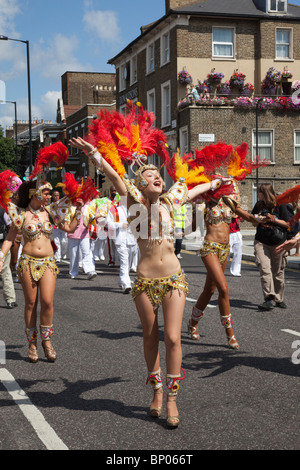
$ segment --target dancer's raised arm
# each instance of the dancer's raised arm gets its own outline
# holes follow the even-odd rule
[[[121,178],[118,174],[111,166],[101,155],[96,148],[94,148],[92,144],[79,137],[77,138],[73,138],[69,141],[69,145],[74,148],[76,148],[85,152],[95,165],[97,169],[104,173],[115,187],[120,196],[126,196],[127,190],[125,185]]]

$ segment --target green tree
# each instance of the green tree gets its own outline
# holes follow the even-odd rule
[[[13,139],[4,137],[4,132],[2,127],[0,125],[0,172],[9,169],[16,171],[16,162],[15,143]]]

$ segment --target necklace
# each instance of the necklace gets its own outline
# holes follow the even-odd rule
[[[40,219],[39,218],[39,214],[42,212],[43,208],[44,207],[40,207],[39,209],[34,210],[29,203],[28,207],[29,211],[33,214],[33,219],[36,223],[37,221],[37,228],[40,230],[42,227],[42,223]]]
[[[38,215],[43,209],[43,207],[41,207],[35,210],[32,208],[30,204],[28,206],[29,211],[33,214],[33,215],[38,217]]]

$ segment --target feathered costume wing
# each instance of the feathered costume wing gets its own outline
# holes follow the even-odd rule
[[[34,168],[31,175],[30,175],[29,179],[33,179],[38,176],[49,167],[51,162],[56,162],[59,169],[67,161],[69,154],[67,147],[61,142],[57,142],[49,146],[39,149],[36,158]]]
[[[86,138],[93,146],[97,148],[102,157],[110,164],[122,178],[126,172],[124,164],[131,164],[134,160],[134,154],[149,156],[156,153],[162,160],[163,165],[168,163],[169,159],[169,155],[166,143],[166,137],[164,132],[154,127],[155,115],[144,110],[140,103],[134,104],[128,101],[126,114],[124,115],[116,111],[112,112],[104,111],[100,112],[98,118],[94,120],[90,126],[90,132]]]

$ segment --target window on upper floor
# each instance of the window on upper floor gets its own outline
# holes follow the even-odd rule
[[[253,130],[252,139],[252,157],[254,161],[257,153],[261,161],[262,160],[269,160],[270,162],[274,162],[274,157],[273,134],[273,130],[267,130],[258,130],[258,147],[256,150],[256,130]]]
[[[269,0],[269,12],[287,12],[287,0]]]
[[[180,146],[180,151],[181,155],[184,155],[186,153],[188,153],[189,147],[189,141],[188,126],[183,126],[185,127],[180,128],[179,132],[179,136],[180,142],[179,140]]]
[[[137,82],[137,56],[135,55],[131,60],[131,67],[130,80],[130,84],[133,84]]]
[[[154,42],[147,47],[147,73],[150,73],[154,71],[155,67],[155,51]]]
[[[276,59],[292,59],[292,29],[286,28],[277,28],[276,31]]]
[[[235,54],[235,48],[234,43],[235,33],[234,28],[225,28],[213,27],[212,32],[212,56],[215,58],[234,58]]]
[[[171,123],[171,88],[170,81],[166,82],[161,85],[161,107],[162,105],[161,112],[161,127],[165,127],[170,125]]]
[[[161,65],[163,65],[169,62],[170,60],[170,36],[168,31],[167,33],[163,34],[161,38]]]
[[[299,130],[295,130],[294,135],[294,163],[300,163],[300,132]]]
[[[151,112],[155,114],[156,114],[156,110],[155,93],[155,89],[152,89],[147,92],[147,111]]]

